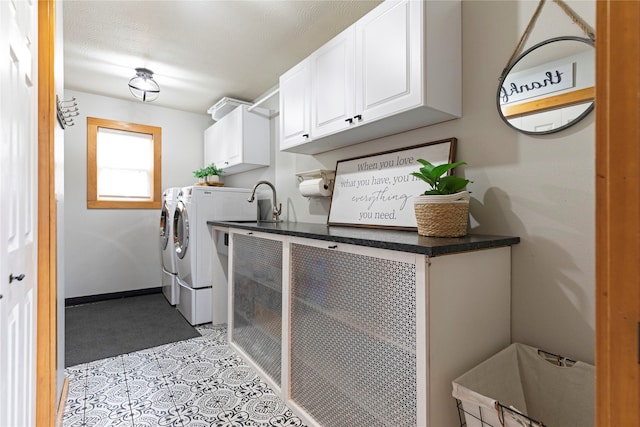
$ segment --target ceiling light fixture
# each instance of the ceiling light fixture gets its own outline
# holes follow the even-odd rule
[[[144,68],[136,68],[136,76],[129,81],[129,88],[132,94],[143,102],[151,102],[158,98],[160,90],[159,86],[153,78],[153,73],[151,70]]]

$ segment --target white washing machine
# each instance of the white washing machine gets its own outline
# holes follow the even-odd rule
[[[160,219],[160,247],[162,263],[162,291],[168,301],[172,305],[178,304],[178,295],[177,272],[175,247],[173,243],[173,220],[179,191],[181,190],[179,187],[167,188],[163,193],[162,205]]]
[[[179,293],[177,308],[191,325],[195,325],[212,322],[216,324],[227,323],[227,280],[223,274],[213,275],[211,267],[216,250],[211,228],[206,222],[211,220],[224,221],[256,221],[256,205],[247,202],[251,189],[199,186],[183,187],[179,194],[174,216],[174,242],[176,254],[177,278]]]

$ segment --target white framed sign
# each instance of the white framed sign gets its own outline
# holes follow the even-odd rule
[[[427,188],[427,183],[409,174],[419,170],[421,166],[416,159],[424,159],[435,165],[454,162],[457,138],[450,138],[445,140],[436,141],[401,149],[388,151],[371,155],[337,161],[335,179],[328,221],[328,225],[341,225],[376,228],[398,228],[410,230],[417,228],[413,206],[413,198],[424,193]]]

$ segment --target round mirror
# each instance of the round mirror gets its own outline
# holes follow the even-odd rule
[[[541,135],[560,131],[578,122],[593,110],[595,94],[595,51],[593,41],[587,38],[566,36],[546,40],[532,47],[521,54],[501,76],[497,94],[497,106],[501,117],[509,126],[526,134]]]

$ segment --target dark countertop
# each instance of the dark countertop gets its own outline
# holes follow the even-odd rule
[[[213,226],[234,228],[267,233],[299,237],[392,250],[426,255],[431,256],[514,245],[520,242],[520,237],[470,234],[460,238],[427,237],[418,235],[417,231],[407,231],[337,226],[329,226],[325,224],[284,222],[280,223],[250,222],[208,221],[207,224]]]

